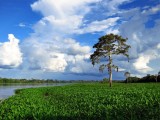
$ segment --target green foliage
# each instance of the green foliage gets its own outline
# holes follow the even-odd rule
[[[150,75],[146,76],[140,79],[139,82],[156,82],[156,77],[158,77],[153,75]],[[159,79],[158,82],[160,82]]]
[[[123,119],[130,120],[128,119],[135,120],[150,120],[148,119],[156,120],[160,120],[160,84],[152,84],[154,83],[146,84],[129,84],[115,83],[111,89],[104,84],[79,84],[57,87],[32,88],[28,89],[18,90],[17,95],[13,96],[8,99],[3,101],[0,105],[0,120],[57,120],[96,120],[94,119],[101,120],[125,120]]]

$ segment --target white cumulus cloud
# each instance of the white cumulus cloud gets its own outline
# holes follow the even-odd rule
[[[18,67],[22,62],[22,54],[20,50],[19,45],[18,46],[19,40],[16,38],[15,38],[13,34],[9,34],[8,37],[9,41],[8,42],[0,43],[0,66],[3,68],[9,68]]]
[[[139,56],[135,61],[133,64],[133,65],[137,71],[139,71],[141,73],[146,73],[150,72],[154,70],[150,64],[152,61],[157,59],[160,58],[159,54],[159,50],[155,48],[157,47],[155,46],[154,48],[150,49],[148,49],[144,52],[140,54],[139,55]]]
[[[77,42],[73,39],[67,39],[59,38],[52,40],[53,39],[49,37],[48,39],[44,41],[38,42],[39,39],[37,38],[34,42],[33,38],[25,41],[23,44],[23,49],[27,63],[27,64],[29,67],[29,69],[33,69],[49,71],[56,72],[74,72],[71,70],[77,63],[78,62],[83,62],[87,59],[89,58],[90,48],[89,46],[81,46],[79,42]]]
[[[149,63],[151,58],[149,57],[151,56],[142,56],[142,55],[136,60],[135,64],[134,62],[133,65],[136,69],[137,70],[142,73],[146,73],[153,70],[152,68],[148,66]]]
[[[160,42],[159,41],[160,22],[158,19],[154,21],[155,23],[152,27],[148,28],[146,26],[147,22],[151,19],[150,16],[156,14],[158,10],[156,6],[155,8],[156,9],[155,11],[153,10],[154,8],[146,9],[145,13],[144,15],[144,11],[142,12],[141,13],[141,9],[138,8],[129,10],[125,12],[120,14],[121,16],[127,20],[128,18],[129,20],[130,21],[123,22],[120,26],[119,30],[121,35],[128,38],[128,44],[132,45],[131,46],[129,53],[131,59],[130,62],[130,68],[133,70],[130,72],[135,72],[135,74],[144,75],[147,73],[154,73],[158,70],[153,68],[155,68],[153,61],[157,63],[157,62],[159,59],[159,54],[158,54],[160,51],[158,46]]]
[[[91,47],[86,45],[82,45],[74,39],[71,37],[75,32],[83,23],[83,19],[86,13],[87,14],[91,9],[90,4],[97,2],[98,0],[63,0],[37,0],[39,1],[33,3],[31,6],[34,11],[39,11],[43,16],[43,18],[36,23],[33,28],[34,32],[31,36],[26,39],[22,44],[25,60],[25,66],[28,66],[28,69],[34,69],[47,71],[58,72],[76,72],[77,74],[77,70],[75,71],[75,67],[77,68],[76,64],[77,64],[81,62],[85,64],[87,64],[92,65],[85,60],[89,60],[90,50],[91,52]],[[82,69],[87,68],[87,65],[86,66]],[[83,66],[79,66],[77,67],[81,67]],[[84,72],[84,70],[82,71],[80,72]]]
[[[39,22],[35,27],[36,30],[42,30],[42,27],[38,27],[41,26],[46,26],[45,29],[49,24],[49,28],[46,29],[51,29],[58,32],[61,32],[69,34],[69,33],[71,34],[82,25],[82,22],[85,14],[87,14],[91,9],[92,8],[88,6],[92,3],[95,3],[99,1],[100,0],[39,0],[31,5],[31,6],[34,11],[39,11],[44,17],[43,19],[39,21]],[[52,28],[50,27],[51,25],[52,27]]]
[[[44,16],[48,16],[53,15],[57,17],[58,18],[67,18],[69,14],[69,16],[71,16],[76,14],[79,13],[79,15],[83,15],[87,13],[88,11],[89,13],[90,7],[89,9],[88,4],[95,3],[101,0],[75,0],[77,1],[73,0],[40,0],[36,2],[31,5],[32,9],[36,11],[40,11]]]

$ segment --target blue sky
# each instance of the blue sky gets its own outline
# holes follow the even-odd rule
[[[131,75],[141,77],[147,74],[157,74],[160,69],[160,14],[160,0],[83,0],[10,0],[0,0],[0,57],[0,77],[17,78],[24,78],[31,79],[29,78],[48,79],[75,80],[79,79],[98,80],[108,76],[107,71],[103,73],[99,73],[98,66],[93,67],[89,59],[90,54],[94,51],[92,47],[98,40],[98,38],[106,34],[112,33],[121,35],[125,38],[128,37],[128,44],[132,47],[129,52],[130,56],[130,61],[128,64],[127,60],[120,56],[114,58],[114,63],[119,66],[120,72],[113,72],[113,79],[124,79],[124,72],[129,71]]]

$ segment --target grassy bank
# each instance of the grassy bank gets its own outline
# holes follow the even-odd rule
[[[160,84],[151,83],[149,84],[129,84],[115,83],[113,87],[109,89],[108,85],[100,84],[80,84],[72,85],[57,87],[31,88],[29,89],[17,90],[17,95],[11,97],[0,104],[0,120],[11,120],[16,119],[33,120],[31,119],[39,120],[44,119],[42,120],[57,119],[61,120],[66,119],[72,120],[81,119],[83,120],[88,119],[109,120],[113,120],[120,119],[118,120],[129,119],[135,120],[137,119],[142,120],[152,119],[156,120],[160,119]]]

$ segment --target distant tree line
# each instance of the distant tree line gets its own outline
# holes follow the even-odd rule
[[[17,83],[35,84],[41,84],[45,83],[49,84],[56,83],[89,83],[93,82],[108,83],[109,81],[109,79],[108,78],[104,78],[104,79],[100,81],[101,80],[60,80],[54,79],[56,80],[49,79],[45,80],[33,79],[27,80],[29,79],[20,79],[4,78],[0,78],[0,84],[4,84]],[[146,76],[141,78],[137,77],[128,77],[128,82],[129,83],[140,83],[155,82],[160,82],[160,74],[159,76],[153,75],[149,75],[149,74]],[[113,80],[113,82],[124,83],[126,83],[127,81],[127,80]]]
[[[43,80],[33,79],[29,80],[25,79],[18,79],[4,78],[0,78],[0,83],[6,84],[9,83],[52,83],[59,82],[56,80]]]
[[[141,78],[137,77],[128,77],[128,83],[141,83],[154,82],[160,82],[160,75],[156,76],[157,75],[151,75],[149,74]],[[127,78],[126,80],[123,82],[127,82]]]
[[[40,83],[44,84],[42,83],[49,83],[47,84],[54,83],[85,83],[94,82],[98,82],[98,80],[60,80],[54,79],[56,80],[49,79],[45,80],[33,79],[27,80],[29,79],[19,79],[5,78],[0,78],[0,84],[4,84],[17,83],[24,83],[31,84],[29,83],[34,84],[40,84],[38,83],[42,84]]]

